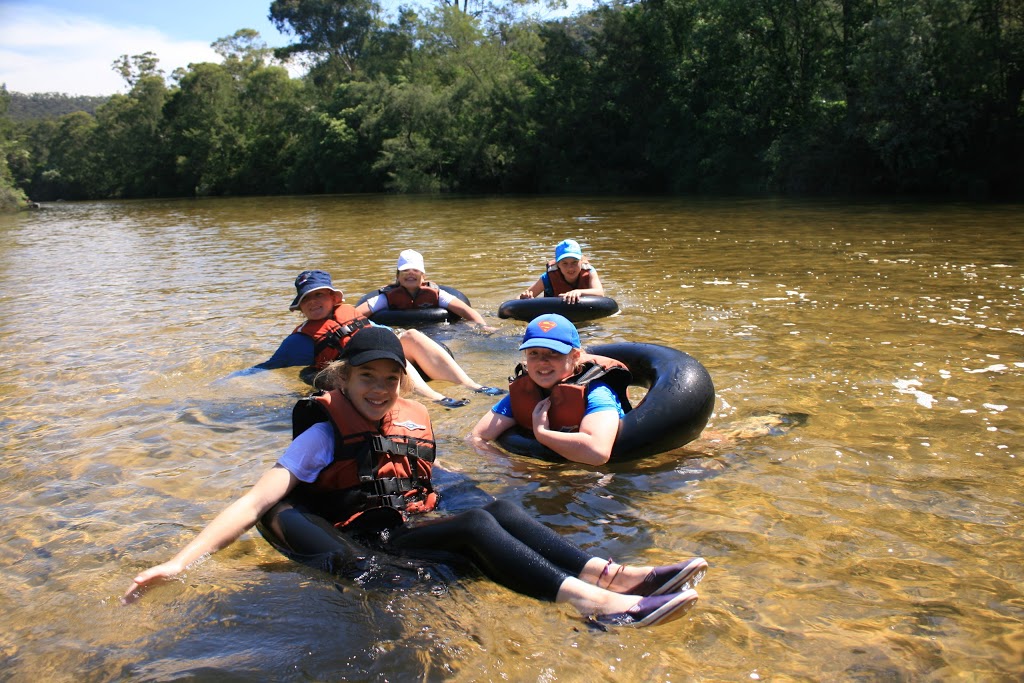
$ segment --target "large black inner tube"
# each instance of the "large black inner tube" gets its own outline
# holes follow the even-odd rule
[[[632,460],[678,448],[698,437],[707,424],[715,405],[715,390],[709,373],[697,360],[688,354],[666,346],[646,343],[616,343],[587,348],[588,353],[615,358],[628,366],[633,376],[632,385],[647,387],[648,391],[643,400],[622,419],[611,457],[613,461]],[[509,452],[558,462],[566,460],[535,440],[531,433],[514,426],[499,437],[497,442]]]
[[[453,323],[462,319],[459,315],[441,307],[434,308],[399,310],[386,309],[373,313],[369,317],[373,322],[383,325],[397,327],[414,327],[420,325],[442,323],[446,322]],[[456,288],[439,284],[439,288],[464,302],[468,306],[472,306],[468,297]],[[367,293],[359,299],[356,306],[363,303],[380,293],[379,289]]]
[[[348,574],[371,554],[361,542],[359,536],[337,530],[330,522],[314,512],[305,502],[300,493],[293,492],[274,506],[257,521],[256,529],[270,545],[290,559],[322,571],[335,574]],[[457,513],[485,505],[495,499],[480,488],[475,481],[462,474],[434,467],[432,480],[438,491],[443,491],[438,511]]]
[[[602,296],[582,296],[577,303],[566,303],[560,296],[530,298],[504,301],[498,308],[498,316],[528,322],[540,315],[552,313],[561,315],[573,322],[583,322],[614,315],[619,309],[615,300]]]
[[[352,558],[366,553],[358,545],[334,528],[328,521],[312,512],[292,497],[288,497],[275,505],[257,522],[256,529],[270,545],[290,559],[329,573],[343,573]]]

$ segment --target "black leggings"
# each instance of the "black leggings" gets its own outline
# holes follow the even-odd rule
[[[495,501],[483,507],[470,510],[453,516],[421,523],[407,524],[392,531],[391,548],[419,555],[429,555],[431,551],[444,551],[468,557],[491,579],[513,590],[532,597],[554,601],[561,585],[567,577],[577,577],[592,556],[533,518],[520,506],[504,501]]]

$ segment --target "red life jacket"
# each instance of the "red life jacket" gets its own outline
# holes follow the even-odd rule
[[[326,416],[333,425],[335,443],[333,461],[321,471],[313,484],[300,483],[296,490],[312,509],[339,527],[376,528],[398,525],[405,520],[405,515],[426,512],[436,508],[439,499],[431,484],[432,467],[437,453],[429,414],[421,403],[401,398],[379,424],[371,422],[361,415],[339,390],[315,394],[298,402],[293,411],[293,438]],[[364,525],[372,517],[374,522]]]
[[[314,338],[314,359],[313,366],[317,369],[321,369],[337,358],[354,333],[363,327],[369,326],[370,322],[356,311],[355,307],[342,303],[334,309],[331,317],[315,321],[308,321],[298,326],[294,331]]]
[[[599,379],[607,383],[619,399],[625,413],[632,409],[625,391],[633,377],[627,367],[619,361],[611,358],[584,353],[580,357],[581,371],[555,385],[550,391],[551,405],[549,412],[549,422],[551,430],[571,432],[578,431],[586,410],[586,393],[589,383]],[[532,413],[538,402],[545,398],[545,391],[531,379],[520,363],[516,368],[515,375],[510,384],[509,391],[513,416],[519,426],[531,431],[533,427]]]
[[[575,284],[571,284],[567,281],[554,260],[549,261],[546,274],[548,278],[544,278],[545,296],[556,296],[577,289],[591,289],[591,275],[593,268],[585,259],[580,262],[581,271]]]
[[[432,282],[424,282],[414,297],[403,287],[397,284],[389,285],[380,289],[380,293],[386,296],[390,310],[407,310],[412,309],[435,308],[439,307],[439,296],[440,288]]]

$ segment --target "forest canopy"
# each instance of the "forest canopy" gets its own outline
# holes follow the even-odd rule
[[[222,63],[197,63],[165,77],[156,54],[124,55],[112,65],[124,78],[129,91],[55,115],[13,116],[7,91],[0,89],[0,147],[6,179],[34,200],[362,192],[669,193],[883,194],[1012,198],[1024,197],[1024,0],[653,0],[605,5],[571,17],[543,21],[519,5],[446,2],[386,19],[372,0],[273,0],[268,16],[293,41],[284,48],[268,49],[257,32],[245,28],[212,44]],[[302,60],[309,70],[301,79],[290,76],[280,59]],[[53,95],[27,96],[45,105]]]

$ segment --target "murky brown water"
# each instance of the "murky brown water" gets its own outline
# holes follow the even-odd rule
[[[2,550],[0,556],[0,677],[4,680],[205,680],[816,681],[1019,680],[1024,674],[1024,555],[1020,475],[1024,449],[1024,222],[1020,206],[988,207],[590,198],[498,199],[339,197],[46,205],[42,212],[0,217],[0,405]],[[461,440],[491,401],[479,398],[460,411],[433,411],[444,464],[469,476],[489,493],[515,499],[583,545],[604,548],[619,560],[660,564],[700,553],[712,563],[699,606],[684,620],[652,630],[593,631],[569,609],[540,603],[474,577],[431,576],[393,589],[344,586],[281,557],[254,533],[133,607],[116,601],[138,569],[166,559],[275,460],[289,440],[289,407],[306,388],[291,369],[223,381],[224,376],[266,358],[297,320],[287,310],[294,274],[308,267],[328,268],[353,300],[389,279],[401,248],[423,250],[431,278],[460,288],[502,331],[487,337],[457,326],[439,333],[473,377],[499,384],[511,369],[522,324],[493,318],[499,304],[533,282],[556,241],[569,236],[582,241],[623,314],[583,326],[584,342],[649,341],[678,347],[703,361],[719,389],[713,427],[726,430],[764,422],[762,414],[806,415],[806,423],[774,436],[756,435],[596,471],[572,465],[476,455]]]

